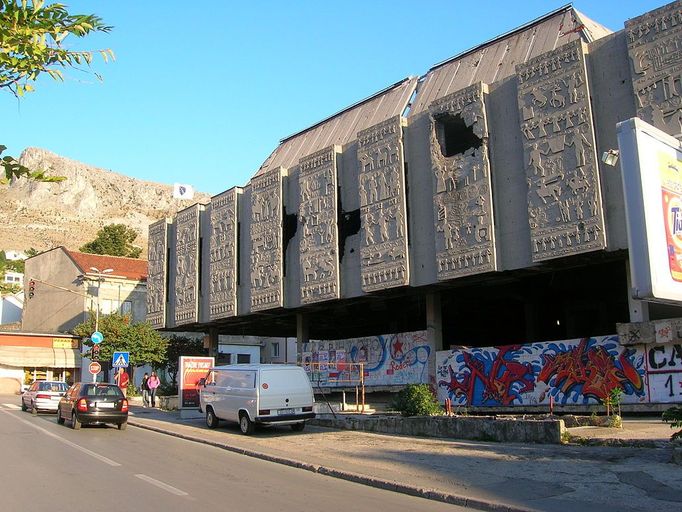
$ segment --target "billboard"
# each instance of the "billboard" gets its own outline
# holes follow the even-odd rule
[[[196,356],[181,356],[179,359],[179,409],[199,409],[199,401],[198,382],[201,378],[205,377],[208,371],[214,364],[214,357]]]
[[[624,195],[633,299],[675,303],[682,300],[682,147],[678,140],[637,118],[633,118],[618,124],[618,138]]]

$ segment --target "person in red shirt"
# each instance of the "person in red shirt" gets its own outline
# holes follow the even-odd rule
[[[114,379],[115,382],[119,387],[123,393],[123,395],[127,397],[127,388],[129,384],[129,376],[122,367],[119,367],[118,371],[119,372],[115,374]]]

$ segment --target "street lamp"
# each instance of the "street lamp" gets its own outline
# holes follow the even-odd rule
[[[108,268],[101,271],[95,267],[90,267],[89,270],[92,271],[97,278],[98,286],[97,285],[96,308],[96,316],[95,331],[99,331],[98,326],[100,303],[100,289],[101,283],[104,279],[105,274],[113,272],[113,268]]]

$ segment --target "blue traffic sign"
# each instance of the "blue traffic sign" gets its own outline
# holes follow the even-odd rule
[[[103,335],[100,331],[96,331],[91,334],[91,340],[94,344],[98,344],[102,342],[103,340]]]
[[[114,352],[112,359],[112,367],[116,368],[121,367],[127,368],[129,365],[129,352]]]

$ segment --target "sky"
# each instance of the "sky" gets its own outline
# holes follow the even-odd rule
[[[120,0],[62,0],[72,13],[95,13],[114,29],[109,33],[65,40],[72,50],[112,49],[117,57],[114,63],[95,58],[91,69],[104,77],[101,83],[90,73],[67,69],[64,84],[46,77],[37,81],[36,91],[18,100],[8,93],[0,94],[0,142],[8,147],[6,153],[17,157],[28,146],[40,147],[69,158],[135,178],[171,185],[175,183],[191,184],[196,190],[214,195],[235,186],[244,186],[281,140],[409,76],[424,75],[431,66],[537,18],[568,3],[554,0],[347,0],[343,2],[254,0],[249,2],[224,1]],[[615,32],[622,29],[626,20],[668,3],[664,0],[576,0],[573,7]]]

